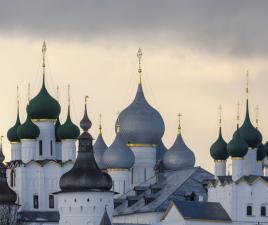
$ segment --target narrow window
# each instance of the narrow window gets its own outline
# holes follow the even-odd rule
[[[134,175],[133,168],[131,168],[131,182],[133,185],[134,181]]]
[[[261,216],[266,216],[266,206],[261,206]]]
[[[43,149],[42,140],[39,140],[39,155],[42,156],[43,154]]]
[[[124,179],[123,186],[123,194],[125,194],[125,181]]]
[[[11,170],[10,183],[11,187],[15,187],[15,177],[16,179],[15,175],[15,171],[13,170]]]
[[[112,189],[114,192],[114,181],[112,181]]]
[[[39,204],[38,195],[34,195],[33,197],[33,201],[34,209],[38,209],[39,208]]]
[[[54,207],[54,196],[53,195],[49,195],[49,208],[53,209]]]
[[[146,168],[144,168],[144,181],[146,181]]]
[[[247,216],[252,216],[252,207],[253,206],[249,205],[247,207]]]
[[[50,144],[50,153],[52,157],[53,155],[53,143],[51,139]]]

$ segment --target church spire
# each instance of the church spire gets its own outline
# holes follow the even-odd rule
[[[258,129],[259,125],[259,106],[257,105],[255,109],[256,113],[256,129]]]
[[[46,43],[44,40],[42,47],[42,61],[43,75],[43,84],[45,87],[45,76],[46,62],[45,60],[47,59],[45,58],[46,54],[47,46],[46,48]]]
[[[240,124],[239,125],[240,119],[240,102],[238,102],[237,105],[237,118],[236,116],[237,122],[237,128],[239,128]]]
[[[99,114],[99,134],[102,134],[102,114]]]
[[[182,114],[180,113],[176,116],[178,116],[178,135],[182,134],[181,133],[181,118]]]
[[[142,82],[142,71],[141,64],[142,54],[143,56],[141,48],[139,48],[137,54],[138,61],[139,65],[138,71],[139,75],[139,84],[143,83]]]

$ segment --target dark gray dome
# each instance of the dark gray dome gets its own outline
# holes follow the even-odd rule
[[[115,168],[118,169],[131,169],[135,161],[135,157],[133,152],[132,151],[126,144],[123,139],[120,130],[116,135],[115,139],[111,146],[104,152],[102,159],[103,162],[106,166],[106,168],[111,169]]]
[[[3,162],[5,158],[2,151],[2,144],[0,147],[0,204],[13,204],[15,203],[17,199],[17,195],[8,185],[6,175],[6,169],[7,169],[4,163]]]
[[[79,142],[79,146],[78,155],[74,165],[72,169],[63,175],[60,179],[60,187],[62,191],[83,191],[94,190],[109,191],[112,186],[112,180],[110,176],[106,173],[101,171],[98,167],[94,158],[92,142],[93,138],[87,131],[89,128],[91,123],[88,118],[82,122],[83,124],[87,123],[89,125],[82,126],[84,131],[78,138]]]
[[[102,133],[100,132],[97,138],[93,147],[94,154],[95,160],[98,166],[101,170],[106,169],[106,165],[102,162],[102,158],[105,151],[108,147],[104,141],[103,138]]]
[[[167,149],[164,144],[162,140],[162,138],[158,144],[157,143],[156,152],[156,160],[157,162],[162,161],[165,154],[167,150]]]
[[[193,152],[187,147],[182,137],[181,133],[179,133],[176,138],[175,142],[169,150],[165,153],[163,161],[165,168],[169,170],[177,170],[192,167],[194,167],[195,163],[195,156]]]
[[[119,114],[119,118],[122,136],[127,143],[138,144],[158,144],[164,134],[165,128],[164,122],[159,112],[155,109],[146,101],[141,84],[139,84],[135,99],[130,105]]]

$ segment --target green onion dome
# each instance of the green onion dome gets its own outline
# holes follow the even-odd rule
[[[56,142],[61,142],[61,140],[58,134],[58,129],[61,125],[59,117],[58,117],[55,124],[55,138]]]
[[[219,135],[217,140],[213,144],[210,149],[210,153],[211,157],[215,160],[226,160],[229,156],[229,155],[227,151],[227,144],[223,138],[222,135],[221,126],[219,130]]]
[[[259,161],[263,161],[266,155],[265,148],[263,144],[261,143],[257,148],[257,155],[256,160]]]
[[[264,149],[267,157],[268,155],[268,140],[264,145]]]
[[[239,128],[237,126],[237,130],[234,134],[232,139],[227,145],[227,150],[228,154],[232,157],[237,157],[242,158],[247,154],[248,150],[248,145],[246,141],[241,137]]]
[[[59,127],[57,133],[59,137],[61,140],[72,139],[77,139],[80,133],[79,127],[75,125],[72,121],[70,115],[70,107],[68,107],[68,113],[67,118],[64,124]]]
[[[33,123],[29,115],[27,113],[27,117],[26,120],[23,124],[19,126],[17,130],[17,134],[20,139],[35,139],[39,136],[40,132],[39,127]]]
[[[261,143],[262,139],[262,135],[259,131],[259,130],[255,128],[252,124],[250,120],[249,111],[248,101],[247,99],[246,106],[246,114],[244,122],[241,127],[240,126],[239,132],[241,136],[247,143],[249,147],[254,148],[258,146]]]
[[[21,124],[19,116],[19,111],[18,109],[17,116],[17,117],[15,125],[9,129],[7,133],[7,137],[10,142],[20,142],[20,139],[17,133],[17,130],[18,128]]]
[[[37,95],[37,96],[32,99],[29,103],[28,112],[31,119],[55,119],[59,116],[61,108],[57,100],[54,99],[48,92],[45,86],[45,75],[43,75],[43,82],[42,87],[40,91]]]

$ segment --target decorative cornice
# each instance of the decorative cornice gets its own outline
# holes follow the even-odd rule
[[[131,143],[126,145],[129,147],[154,147],[154,148],[158,146],[155,144],[137,144]]]
[[[14,141],[10,142],[10,144],[20,144],[20,142],[18,141]]]
[[[215,163],[226,163],[226,160],[214,160]]]
[[[113,169],[108,169],[108,172],[123,171],[129,171],[129,169],[121,168],[111,168]]]
[[[34,141],[37,139],[21,139],[21,141],[31,141],[29,140]]]
[[[232,160],[243,160],[245,158],[241,157],[231,157]]]
[[[62,139],[61,142],[72,141],[77,141],[77,139]],[[59,143],[60,143],[60,142],[59,141]]]
[[[56,119],[32,119],[33,122],[54,122],[52,123],[56,122]]]

